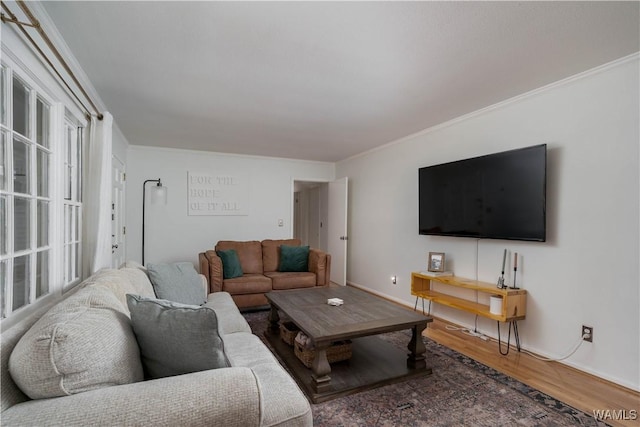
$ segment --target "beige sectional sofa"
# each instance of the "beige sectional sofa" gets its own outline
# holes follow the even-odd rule
[[[254,335],[228,293],[218,292],[208,295],[206,305],[215,311],[218,321],[218,329],[230,367],[209,370],[144,381],[126,300],[126,293],[154,297],[154,291],[146,273],[136,268],[122,268],[118,270],[102,270],[85,281],[51,308],[35,313],[26,320],[2,332],[0,353],[1,409],[0,419],[3,426],[48,425],[82,426],[87,425],[127,425],[180,426],[199,425],[249,426],[311,426],[312,422],[310,405],[296,384],[258,337]],[[11,356],[23,337],[34,351],[14,356],[9,370]],[[45,330],[57,332],[56,339],[43,339]],[[93,312],[102,317],[84,318],[85,314]],[[24,393],[15,382],[22,384]],[[23,366],[18,380],[17,372]]]
[[[297,272],[286,272],[278,271],[280,260],[279,246],[283,245],[292,246],[300,246],[302,242],[298,239],[290,239],[274,240],[268,239],[261,241],[219,241],[215,246],[214,250],[208,250],[199,254],[200,273],[205,276],[209,285],[209,291],[213,293],[223,291],[229,293],[239,308],[247,308],[263,306],[268,304],[265,294],[274,290],[281,290],[320,286],[328,286],[330,282],[331,254],[313,248],[309,250],[307,271]],[[242,268],[243,276],[234,278],[225,279],[223,275],[223,264],[217,252],[231,249],[236,251]]]

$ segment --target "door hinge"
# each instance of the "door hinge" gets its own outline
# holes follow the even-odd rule
[[[122,176],[122,180],[125,181],[126,181],[126,173],[123,173]]]

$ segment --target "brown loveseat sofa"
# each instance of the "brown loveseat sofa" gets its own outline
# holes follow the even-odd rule
[[[207,279],[210,293],[224,291],[229,293],[239,308],[257,307],[269,304],[264,294],[275,290],[295,289],[300,288],[329,285],[331,256],[324,252],[313,248],[309,250],[308,267],[308,272],[278,272],[280,257],[279,245],[300,246],[300,239],[287,239],[285,240],[239,241],[219,241],[213,249],[199,254],[200,271]],[[215,251],[223,251],[233,249],[237,252],[243,275],[232,279],[224,279],[222,262]]]

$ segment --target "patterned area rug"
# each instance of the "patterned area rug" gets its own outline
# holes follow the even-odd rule
[[[312,404],[314,426],[516,426],[607,426],[591,416],[455,351],[423,337],[427,350],[426,356],[427,364],[434,370],[432,375],[385,386],[318,404]],[[267,323],[268,311],[243,313],[254,333],[269,345],[263,336]],[[382,338],[404,349],[410,338],[410,331],[381,334]]]

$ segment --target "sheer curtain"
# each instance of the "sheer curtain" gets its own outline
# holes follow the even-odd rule
[[[84,196],[84,226],[83,271],[87,274],[92,274],[102,268],[108,268],[111,264],[111,173],[112,151],[112,129],[113,117],[106,111],[101,121],[92,115],[88,135],[85,177]]]

